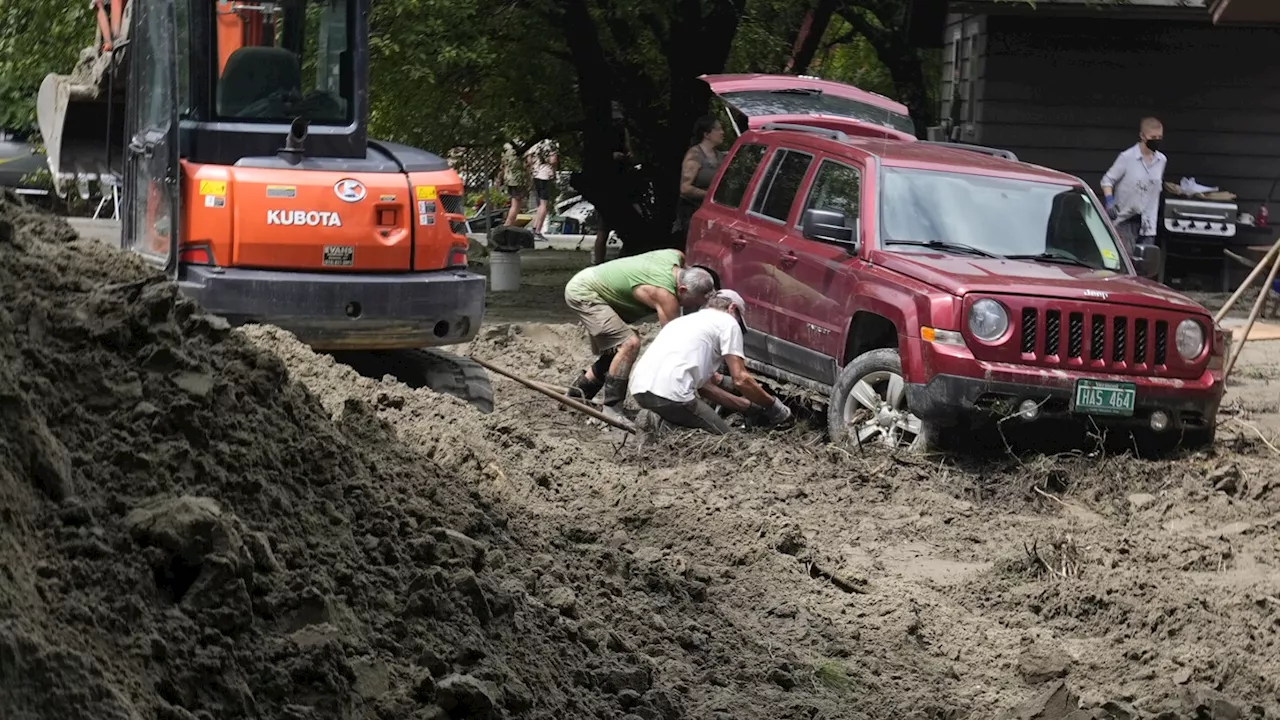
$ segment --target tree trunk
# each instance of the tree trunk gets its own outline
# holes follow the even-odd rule
[[[679,0],[669,21],[670,37],[657,39],[668,48],[669,106],[665,114],[652,110],[661,106],[660,89],[645,81],[646,68],[617,67],[610,62],[599,39],[600,31],[592,17],[586,0],[558,0],[560,12],[556,22],[564,34],[578,77],[578,97],[586,123],[582,126],[583,168],[579,190],[623,240],[622,255],[632,255],[654,249],[684,246],[684,238],[674,238],[670,229],[674,221],[682,157],[690,145],[689,138],[694,121],[707,110],[710,91],[699,75],[723,72],[746,0],[712,0],[710,14],[703,16],[703,0]],[[648,161],[642,171],[642,181],[652,184],[653,196],[641,214],[636,212],[614,169],[611,123],[611,100],[616,96],[620,98],[638,133],[632,141],[648,152],[638,152]],[[631,28],[613,27],[614,35],[631,35]],[[624,47],[630,38],[615,37]]]
[[[936,111],[929,99],[922,63],[918,49],[906,47],[905,43],[899,46],[882,49],[877,48],[877,53],[888,69],[901,102],[907,106],[915,124],[917,137],[924,138],[928,127],[936,125],[938,120]]]
[[[928,127],[937,123],[936,112],[929,100],[920,51],[908,42],[902,25],[904,14],[899,10],[893,18],[877,15],[883,26],[873,24],[863,12],[865,8],[845,6],[840,15],[848,22],[852,28],[865,37],[889,72],[894,82],[900,101],[907,106],[915,125],[917,136],[924,137]]]
[[[801,75],[806,73],[814,59],[830,24],[839,0],[819,0],[818,7],[807,14],[791,56],[786,65],[784,72]]]
[[[598,37],[600,29],[595,24],[585,0],[561,0],[561,26],[578,78],[577,88],[579,101],[585,121],[582,126],[583,168],[580,182],[575,187],[587,201],[594,205],[600,217],[606,218],[627,246],[652,236],[655,231],[654,225],[632,207],[614,169],[612,132],[610,122],[615,84],[615,78]]]
[[[628,255],[669,247],[685,250],[685,238],[673,235],[671,228],[675,220],[682,159],[691,144],[692,127],[697,118],[707,112],[711,95],[709,87],[699,79],[700,75],[721,73],[724,69],[746,0],[714,0],[708,14],[704,17],[701,0],[680,0],[670,24],[671,34],[668,50],[668,80],[670,87],[670,104],[665,123],[655,123],[652,167],[648,175],[654,187],[654,204],[651,223],[652,235],[624,242],[622,253]]]

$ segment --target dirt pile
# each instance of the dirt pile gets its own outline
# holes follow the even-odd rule
[[[465,460],[467,426],[425,453],[407,450],[369,403],[347,398],[338,409],[336,425],[306,387],[291,380],[284,364],[184,299],[136,259],[77,237],[62,223],[31,212],[11,195],[0,198],[0,704],[7,718],[446,718],[713,717],[687,707],[687,695],[662,657],[639,652],[635,631],[652,627],[655,606],[664,607],[671,626],[663,647],[729,654],[742,668],[742,681],[780,694],[749,644],[730,633],[714,640],[716,615],[684,611],[705,599],[705,582],[654,563],[637,563],[611,546],[599,527],[578,530],[572,541],[592,545],[591,585],[554,557],[564,539],[517,526],[469,482],[442,468],[472,466],[483,475],[488,454]],[[439,419],[477,415],[459,402],[421,390]],[[628,610],[613,623],[586,605],[611,599]],[[759,698],[724,691],[730,715]],[[394,396],[368,398],[394,409]]]

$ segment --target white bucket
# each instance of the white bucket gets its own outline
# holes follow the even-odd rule
[[[489,258],[490,272],[490,289],[494,292],[507,292],[516,290],[520,287],[521,273],[521,261],[518,252],[504,252],[496,251],[491,253]]]

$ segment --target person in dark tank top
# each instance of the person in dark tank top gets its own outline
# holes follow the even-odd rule
[[[691,146],[686,153],[683,160],[676,220],[673,226],[674,240],[680,247],[684,247],[692,216],[700,206],[725,154],[718,149],[725,136],[722,124],[714,115],[705,115],[695,122]]]

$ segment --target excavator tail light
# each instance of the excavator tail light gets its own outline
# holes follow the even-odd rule
[[[448,267],[453,268],[466,268],[468,265],[468,257],[467,252],[468,248],[465,246],[453,246],[450,251],[448,263]]]

